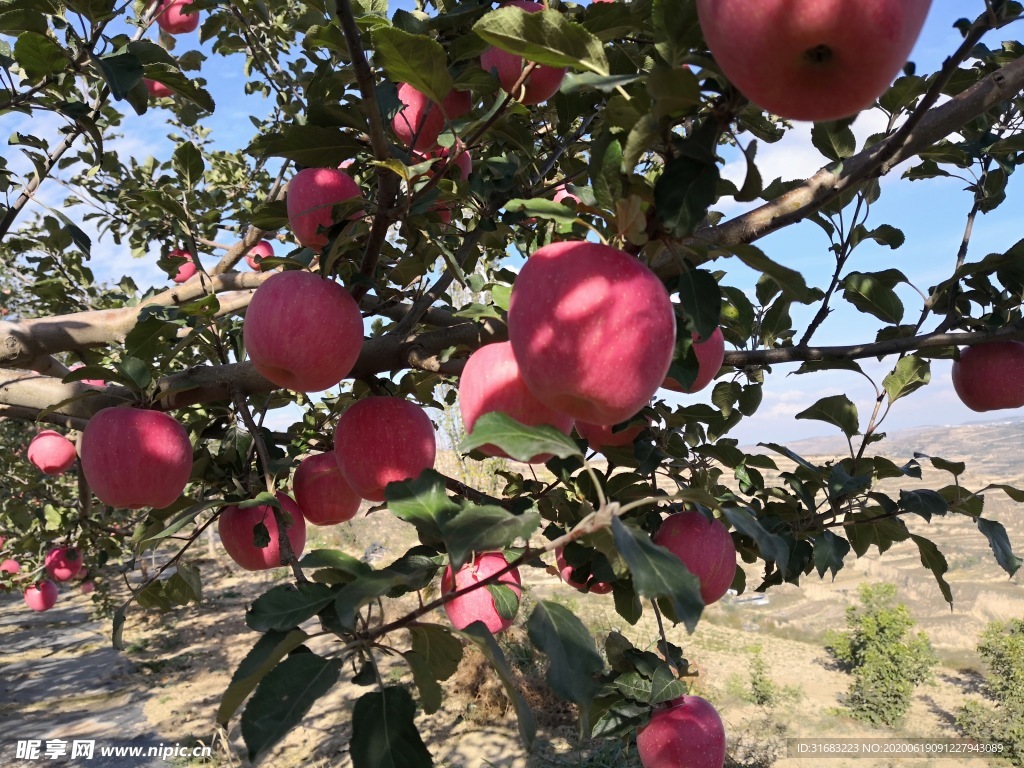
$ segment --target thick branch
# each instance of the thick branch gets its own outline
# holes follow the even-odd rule
[[[216,292],[253,290],[270,275],[259,273],[227,273],[211,278],[203,274],[198,274],[187,282],[149,298],[138,306],[107,310],[95,310],[59,316],[24,320],[17,322],[0,322],[0,367],[31,367],[32,361],[54,353],[85,349],[120,342],[136,324],[140,308],[150,306],[175,306],[206,296],[209,288]],[[233,295],[230,306],[235,309],[247,302]]]
[[[825,347],[790,347],[750,351],[726,351],[724,365],[738,368],[769,365],[781,363],[832,360],[852,360],[906,353],[910,351],[965,346],[1008,340],[1024,340],[1024,328],[1017,326],[1007,326],[994,332],[956,333],[935,333],[860,345]]]
[[[803,219],[844,192],[867,180],[885,175],[900,163],[953,133],[962,126],[1024,90],[1024,57],[1008,64],[942,105],[929,110],[920,120],[915,130],[907,135],[903,144],[893,151],[894,136],[847,159],[840,165],[831,165],[820,170],[799,187],[746,214],[737,217],[719,226],[702,228],[685,244],[703,248],[707,244],[729,246],[752,242]],[[661,277],[670,277],[681,273],[682,265],[673,253],[664,253],[651,265]],[[689,257],[698,264],[726,254],[714,253],[702,258],[694,254]]]

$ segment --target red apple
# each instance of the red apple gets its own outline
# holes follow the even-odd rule
[[[1024,407],[1024,342],[1009,340],[976,345],[962,349],[952,367],[952,379],[955,390],[961,401],[970,409],[980,412],[1003,409]]]
[[[441,109],[423,93],[407,83],[402,83],[397,90],[398,99],[403,105],[392,121],[392,128],[399,140],[406,146],[416,151],[428,151],[436,146],[438,137],[445,127],[446,122],[462,117],[472,109],[473,101],[470,92],[453,90],[444,98]]]
[[[257,257],[264,259],[274,257],[274,252],[272,244],[266,240],[262,240],[251,248],[245,257],[245,259],[250,268],[256,271],[261,271],[260,263],[256,261]]]
[[[363,340],[362,317],[357,304],[344,287],[317,274],[303,271],[288,271],[273,274],[257,288],[247,309],[243,324],[243,337],[249,357],[260,374],[277,386],[300,392],[322,391],[336,385],[351,371],[359,356]]]
[[[46,475],[57,475],[66,471],[75,463],[77,456],[75,445],[64,436],[53,430],[43,430],[36,435],[29,444],[27,454],[28,460]]]
[[[100,379],[82,379],[80,383],[95,387],[103,387],[107,386],[107,381]],[[77,363],[70,366],[69,370],[73,371],[85,366],[81,363]]]
[[[508,315],[509,338],[523,379],[535,396],[549,407],[590,423],[610,426],[628,420],[645,406],[663,381],[672,358],[675,335],[675,317],[669,295],[658,277],[636,258],[613,247],[589,242],[565,241],[538,248],[522,268],[513,287]]]
[[[679,558],[688,571],[699,579],[701,596],[706,606],[710,605],[723,597],[732,584],[736,570],[736,550],[731,535],[719,520],[710,521],[701,511],[688,510],[672,514],[665,518],[652,539],[654,543],[667,549]]]
[[[45,569],[54,580],[60,582],[65,582],[75,578],[83,567],[83,560],[81,551],[77,548],[63,547],[55,547],[50,550],[45,557],[44,562]]]
[[[727,78],[747,97],[770,112],[794,120],[834,120],[847,117],[867,108],[883,93],[904,66],[923,25],[932,0],[757,0],[697,0],[698,17],[708,46]]]
[[[592,424],[585,422],[576,422],[576,429],[580,436],[587,441],[591,449],[599,452],[603,449],[631,445],[635,439],[645,428],[645,424],[637,424],[615,432],[613,426]]]
[[[328,228],[334,224],[332,213],[333,206],[348,199],[360,197],[362,193],[358,184],[345,171],[335,168],[305,168],[297,173],[289,183],[286,199],[287,212],[291,229],[300,244],[319,253],[329,239],[318,231],[321,227]],[[358,218],[363,214],[353,214],[352,219]]]
[[[276,519],[271,506],[261,505],[242,509],[236,506],[225,507],[218,519],[218,532],[223,546],[233,560],[244,569],[252,571],[273,569],[281,566],[280,541]],[[297,558],[301,557],[306,542],[306,528],[303,513],[293,500],[284,493],[278,492],[276,496],[285,512],[293,519],[287,527],[287,535],[292,550]],[[258,547],[254,542],[254,528],[262,522],[266,526],[270,539],[266,547]]]
[[[292,488],[296,501],[308,522],[321,526],[332,525],[348,521],[357,513],[362,500],[351,488],[340,471],[335,454],[333,451],[309,456],[301,461],[294,475]]]
[[[12,575],[14,575],[20,572],[20,564],[18,561],[11,559],[5,559],[0,565],[0,573],[6,573]]]
[[[28,587],[24,593],[24,599],[26,604],[30,609],[40,612],[45,611],[53,607],[56,602],[58,594],[58,590],[55,584],[48,580],[43,580],[36,585]]]
[[[80,586],[80,591],[84,594],[89,594],[93,592],[95,588],[94,582],[90,581],[84,581]]]
[[[532,71],[519,93],[513,94],[522,104],[529,105],[541,103],[552,97],[558,90],[566,72],[566,68],[555,68],[537,65]],[[496,48],[490,48],[481,55],[481,67],[486,71],[496,70],[501,87],[507,92],[511,91],[521,76],[524,68],[523,58]],[[544,5],[526,0],[511,0],[502,6],[515,6],[529,13],[539,12],[545,10]]]
[[[595,582],[592,575],[584,584],[572,579],[573,566],[569,565],[564,558],[564,551],[562,547],[555,550],[556,562],[556,566],[563,581],[570,586],[582,592],[588,592],[596,594],[606,594],[612,591],[612,584],[605,582]]]
[[[688,389],[672,378],[667,376],[662,386],[673,391],[690,394],[698,392],[707,386],[718,373],[723,364],[725,350],[724,345],[724,338],[721,328],[717,328],[706,341],[702,341],[696,333],[692,333],[693,348],[698,360],[698,376]]]
[[[96,496],[108,506],[135,509],[146,507],[163,508],[177,500],[188,482],[192,467],[192,446],[185,428],[170,415],[158,411],[121,407],[112,407],[101,410],[90,419],[83,433],[81,465],[86,479]]]
[[[453,149],[444,148],[432,154],[435,157],[444,159],[448,157],[453,151],[457,152],[453,165],[457,170],[456,177],[463,181],[468,180],[472,172],[472,156],[468,148],[461,144],[457,144]],[[440,167],[440,162],[436,166]]]
[[[581,203],[580,198],[568,191],[564,185],[557,187],[554,193],[553,201],[562,203],[574,208]],[[594,0],[598,2],[614,2],[614,0]]]
[[[388,483],[416,478],[425,470],[433,467],[436,453],[436,439],[432,423],[423,409],[414,403],[399,398],[378,396],[361,400],[350,406],[340,418],[334,434],[335,455],[342,473],[354,491],[367,500],[380,502],[385,500],[385,488]]]
[[[504,619],[495,608],[493,596],[487,586],[482,586],[463,595],[453,598],[444,604],[445,611],[454,628],[461,631],[477,620],[483,622],[492,634],[496,634],[510,627],[515,619]],[[442,594],[463,589],[488,578],[509,565],[502,552],[485,552],[477,555],[473,561],[465,565],[453,576],[451,566],[446,567],[442,577]],[[522,598],[521,581],[517,567],[501,576],[493,583],[508,587],[515,593],[517,600]]]
[[[725,762],[726,742],[724,726],[715,708],[702,697],[688,695],[676,699],[654,713],[648,725],[640,729],[637,735],[637,751],[643,768],[722,768]]]
[[[168,258],[175,261],[179,259],[183,260],[178,268],[176,273],[172,278],[173,282],[180,284],[185,282],[197,273],[197,267],[190,254],[187,250],[179,249],[175,249],[169,253]]]
[[[460,411],[466,431],[470,433],[479,417],[489,412],[500,412],[528,426],[550,425],[567,435],[572,431],[573,417],[552,409],[540,402],[527,388],[521,376],[509,342],[487,344],[473,352],[465,366],[458,387]],[[507,457],[507,453],[490,444],[479,447],[485,455]],[[551,454],[538,454],[530,459],[528,463],[542,463],[551,458]]]
[[[196,30],[200,20],[198,12],[187,13],[190,9],[192,0],[170,0],[169,2],[165,1],[157,13],[156,21],[161,30],[169,34],[189,33]]]
[[[147,78],[143,78],[143,83],[150,95],[154,98],[162,98],[171,96],[173,92],[169,87],[162,83]]]

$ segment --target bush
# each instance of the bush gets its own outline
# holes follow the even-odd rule
[[[1013,765],[1024,766],[1024,620],[1016,619],[1009,622],[994,622],[987,626],[977,649],[988,667],[985,689],[987,697],[993,702],[993,706],[980,702],[968,702],[958,713],[957,726],[965,736],[981,742],[999,742],[1003,744],[1004,754]]]
[[[896,588],[890,584],[866,585],[860,587],[860,606],[849,606],[846,615],[848,632],[844,633],[829,631],[826,635],[826,648],[846,671],[855,676],[844,702],[854,716],[869,723],[893,727],[900,724],[909,709],[915,687],[929,679],[931,668],[938,662],[925,633],[910,634],[914,623],[905,606],[895,602]]]
[[[781,695],[780,687],[769,677],[767,665],[758,647],[754,652],[749,664],[750,680],[750,700],[756,705],[766,707],[772,707],[779,702]]]

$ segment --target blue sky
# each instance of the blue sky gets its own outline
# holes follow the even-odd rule
[[[899,180],[900,168],[882,182],[883,196],[873,208],[869,226],[890,223],[906,232],[906,245],[895,251],[872,244],[861,245],[846,270],[870,271],[897,266],[925,291],[952,271],[971,199],[960,180],[943,179],[911,183]],[[821,396],[844,393],[857,403],[864,419],[872,406],[873,390],[859,376],[842,372],[799,377],[786,375],[796,366],[777,366],[767,380],[761,412],[738,427],[732,435],[747,444],[768,440],[789,440],[829,433],[821,423],[793,420],[793,416]],[[218,105],[217,113],[204,121],[223,148],[233,148],[248,131],[248,114],[268,112],[269,106],[260,96],[244,96],[241,62],[210,56],[205,74]],[[959,404],[949,380],[949,363],[933,363],[933,384],[897,404],[886,423],[887,428],[960,423],[985,419]],[[825,288],[835,265],[824,233],[812,223],[793,226],[757,243],[774,260],[803,272],[809,284]],[[923,33],[911,57],[923,72],[932,71],[962,40],[951,24],[962,15],[975,16],[984,7],[981,0],[935,0]],[[757,159],[764,179],[806,177],[824,163],[809,141],[810,124],[803,124],[774,146],[761,143]],[[140,117],[131,115],[125,120],[123,136],[112,145],[122,155],[169,157],[174,144],[156,139],[170,132],[167,111],[157,108]],[[155,265],[156,257],[137,260],[110,242],[95,243],[92,265],[98,279],[114,281],[129,273],[141,286],[166,284],[166,277]],[[968,258],[974,261],[993,251],[1004,251],[1021,237],[1011,201],[977,221]],[[815,336],[815,344],[847,344],[873,340],[878,322],[855,311],[841,299],[832,302],[836,310]],[[0,118],[0,130],[54,134],[59,124],[48,116],[34,119],[11,115]],[[884,122],[880,112],[866,112],[853,125],[859,139],[878,130]],[[729,270],[729,283],[752,289],[754,275],[741,266],[723,262],[715,267]],[[917,317],[921,299],[905,285],[900,291],[909,317]],[[744,169],[734,156],[725,156],[724,176],[741,181]],[[863,367],[880,382],[890,366],[867,360]],[[816,308],[793,308],[796,328],[806,325]],[[180,38],[179,53],[198,44],[197,33]],[[1012,28],[983,41],[993,47],[1017,30]],[[719,208],[730,217],[752,207],[730,204]],[[1022,192],[1019,175],[1010,184],[1009,199]],[[681,403],[709,397],[710,389],[698,395],[678,399]],[[20,169],[19,155],[9,151],[9,162]],[[412,7],[410,2],[392,3],[392,10]],[[1001,419],[1014,414],[995,412],[992,417]],[[60,195],[52,186],[43,193]],[[247,130],[236,130],[241,120]]]

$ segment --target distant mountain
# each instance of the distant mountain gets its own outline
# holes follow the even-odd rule
[[[1024,451],[1024,420],[1019,417],[1012,419],[981,421],[958,425],[930,426],[898,430],[887,432],[884,440],[869,446],[868,453],[885,455],[896,461],[912,459],[916,452],[955,461],[965,460],[970,464],[983,462],[989,471],[1005,469],[1015,476],[1021,474],[1022,464],[1019,457]],[[842,436],[809,438],[789,443],[787,447],[802,456],[846,456],[849,450],[846,440]],[[760,453],[768,450],[758,447],[749,450]]]

